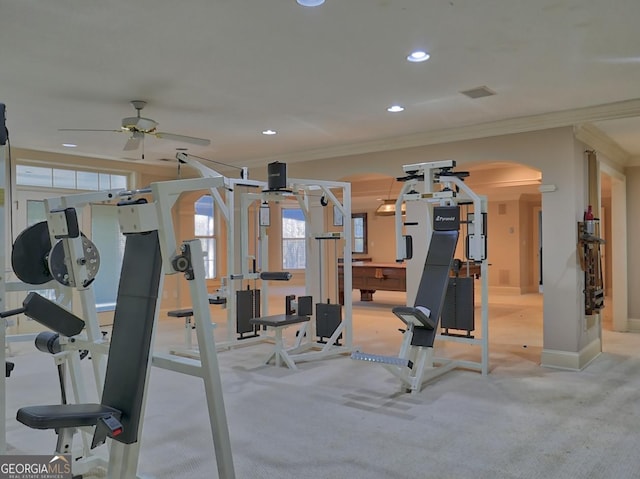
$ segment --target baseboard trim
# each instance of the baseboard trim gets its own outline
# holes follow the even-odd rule
[[[629,333],[630,332],[640,332],[640,319],[633,318],[629,318],[627,324]]]
[[[541,356],[541,366],[550,368],[577,371],[582,370],[602,352],[601,340],[597,338],[578,352],[573,352],[543,349]]]

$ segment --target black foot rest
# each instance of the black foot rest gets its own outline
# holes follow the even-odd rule
[[[119,418],[121,414],[119,410],[99,404],[63,404],[61,405],[49,405],[25,407],[18,410],[16,419],[23,424],[34,429],[51,429],[90,426],[96,425],[100,419],[113,417]]]
[[[368,354],[356,351],[351,354],[351,359],[355,360],[359,360],[404,367],[411,369],[413,365],[412,361],[405,359],[393,356],[387,356],[371,354]]]
[[[209,297],[208,300],[209,304],[218,305],[224,305],[227,303],[227,299],[226,298],[214,297]]]
[[[250,324],[265,326],[275,327],[282,326],[299,323],[306,322],[310,320],[310,316],[306,316],[290,315],[283,314],[279,315],[275,315],[249,319]]]
[[[5,366],[6,364],[6,373],[5,377],[10,377],[11,373],[13,370],[15,366],[16,365],[12,362],[6,361]]]
[[[436,328],[436,323],[429,317],[430,313],[429,309],[420,306],[416,307],[409,307],[397,306],[392,309],[392,312],[407,325],[412,324],[418,327],[423,327],[432,330]]]

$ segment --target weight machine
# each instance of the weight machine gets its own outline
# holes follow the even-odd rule
[[[148,380],[148,366],[152,365],[201,378],[204,383],[219,477],[230,478],[235,477],[208,301],[205,280],[203,253],[199,240],[186,241],[177,247],[170,210],[181,192],[221,187],[222,177],[191,180],[181,180],[153,183],[149,189],[131,191],[119,190],[67,196],[46,202],[48,228],[52,236],[63,240],[61,263],[67,267],[67,274],[54,275],[88,291],[91,279],[84,275],[91,264],[91,257],[77,225],[76,207],[93,202],[118,200],[118,214],[121,232],[132,237],[133,253],[128,254],[128,238],[114,322],[114,354],[109,357],[109,364],[114,363],[110,377],[108,371],[104,390],[99,391],[102,400],[101,404],[91,403],[78,393],[74,404],[23,408],[17,416],[20,421],[33,428],[55,428],[60,434],[57,452],[74,454],[72,440],[77,429],[93,431],[91,449],[110,437],[107,478],[136,477],[140,443],[138,433],[141,428]],[[160,353],[152,354],[153,328],[157,321],[162,285],[162,274],[157,281],[143,276],[156,266],[166,274],[182,273],[189,284],[197,332],[200,361]],[[81,298],[88,338],[86,346],[92,348],[92,355],[100,351],[98,345],[106,346],[98,327],[95,300],[89,291]],[[129,335],[127,321],[118,320],[120,305],[124,315],[135,317],[146,316],[144,326]],[[145,305],[140,304],[141,296],[127,297],[128,290],[136,291],[137,283],[150,289]],[[102,354],[94,363],[95,376],[105,378]],[[135,353],[137,367],[128,367],[121,356],[128,352]],[[157,236],[158,256],[148,256],[154,251],[148,239],[150,234]],[[124,391],[122,396],[114,397],[114,392],[129,385],[133,392]],[[129,344],[135,335],[142,335],[140,346]],[[147,258],[151,264],[138,264],[141,258]],[[74,474],[81,472],[74,461]],[[152,195],[149,203],[142,195]]]
[[[215,293],[209,296],[210,303],[220,305],[225,308],[227,321],[226,338],[216,344],[219,349],[228,348],[247,343],[239,340],[242,336],[241,330],[238,326],[238,312],[236,298],[239,282],[242,278],[240,273],[241,267],[239,254],[240,234],[236,226],[240,221],[239,200],[242,189],[262,189],[266,183],[248,179],[248,168],[241,168],[241,178],[228,178],[203,164],[198,157],[181,152],[176,155],[179,165],[187,165],[197,171],[202,178],[216,178],[220,183],[205,188],[212,196],[216,210],[226,227],[227,275],[223,277],[221,286]],[[185,348],[172,350],[174,353],[191,358],[199,358],[199,352],[197,348],[193,348],[190,342],[191,328],[188,323],[191,316],[185,316]],[[187,315],[192,310],[186,309],[169,313],[173,315],[183,314]],[[216,227],[218,234],[221,229],[216,221]]]
[[[344,315],[340,306],[331,302],[329,291],[336,290],[334,300],[337,304],[337,260],[338,243],[344,242],[343,255],[345,264],[351,264],[351,221],[343,221],[342,231],[327,231],[327,211],[332,211],[332,206],[345,218],[351,218],[350,183],[286,178],[286,165],[282,175],[277,177],[270,173],[268,182],[249,180],[247,169],[242,167],[241,179],[224,178],[223,193],[218,189],[210,189],[213,200],[226,225],[227,271],[221,288],[214,294],[212,299],[225,304],[227,311],[227,340],[216,344],[219,348],[242,346],[267,340],[279,344],[275,356],[285,358],[284,363],[295,369],[295,362],[351,352],[352,343],[351,304],[351,268],[345,268],[345,294]],[[315,314],[284,314],[289,318],[274,323],[268,312],[269,282],[274,281],[288,281],[292,277],[287,271],[268,271],[268,253],[269,247],[267,229],[270,225],[271,205],[293,204],[302,210],[305,220],[306,263],[305,268],[305,297],[319,298]],[[221,177],[219,173],[202,164],[198,158],[185,153],[178,153],[177,160],[194,168],[204,177]],[[282,329],[295,324],[299,326],[294,347],[285,349],[282,339]],[[198,351],[193,350],[178,353],[197,358]],[[289,305],[293,309],[300,307],[294,297]],[[314,328],[320,340],[311,339]],[[333,246],[333,257],[329,258],[329,245]],[[335,271],[335,278],[331,278],[327,272]],[[274,336],[268,335],[269,328],[275,332]],[[275,166],[282,168],[284,164],[275,162]]]
[[[99,269],[100,260],[97,248],[79,229],[77,212],[90,203],[110,200],[118,197],[120,190],[105,192],[79,194],[45,200],[46,221],[34,224],[20,233],[13,245],[11,259],[13,272],[23,283],[8,284],[13,292],[33,289],[34,285],[54,290],[56,302],[52,302],[34,292],[29,293],[18,310],[3,312],[2,317],[23,313],[54,332],[44,331],[35,336],[36,347],[40,350],[51,354],[58,369],[63,404],[67,404],[66,383],[67,374],[71,382],[72,404],[89,403],[94,397],[87,389],[80,362],[83,357],[90,357],[97,397],[102,396],[107,360],[108,342],[99,325],[92,283]],[[87,428],[77,428],[59,436],[59,448],[72,455],[74,475],[81,476],[97,468],[105,468],[108,464],[102,456],[93,452],[90,443],[92,431]],[[79,300],[81,319],[69,310],[75,299]],[[82,443],[80,448],[71,447],[75,433],[79,434]]]
[[[352,358],[381,364],[401,381],[402,389],[415,394],[420,391],[425,383],[455,368],[475,369],[486,376],[489,368],[488,341],[488,291],[486,226],[487,200],[473,192],[463,181],[468,172],[454,172],[456,163],[452,160],[403,165],[404,176],[397,179],[404,183],[396,203],[395,227],[396,239],[396,262],[407,261],[407,307],[395,307],[392,311],[405,325],[399,356],[385,356],[353,352]],[[480,347],[480,361],[433,357],[433,349],[435,340],[464,343]],[[481,338],[474,337],[474,290],[471,269],[479,266],[481,287]],[[454,261],[461,224],[465,231],[464,262]],[[406,203],[406,220],[402,216],[402,203]],[[466,278],[459,278],[460,274],[466,267]],[[460,217],[461,212],[466,212],[466,217]]]
[[[305,306],[297,305],[300,310],[295,317],[268,314],[267,294],[263,294],[263,314],[250,320],[251,324],[274,329],[276,346],[270,357],[283,357],[290,368],[295,369],[295,363],[349,353],[352,349],[352,333],[351,267],[344,267],[345,296],[343,316],[342,307],[338,302],[338,243],[343,242],[342,256],[345,265],[351,265],[351,250],[352,226],[350,220],[342,221],[342,231],[327,231],[328,216],[325,212],[335,210],[344,218],[351,218],[350,195],[350,183],[342,182],[287,178],[285,163],[274,162],[269,165],[267,188],[260,192],[243,194],[241,202],[241,225],[248,224],[250,206],[258,204],[262,212],[272,204],[294,204],[302,211],[305,221],[305,295],[298,301],[313,301],[305,298],[316,298],[315,311]],[[264,269],[268,264],[268,249],[267,222],[260,221],[259,243],[261,263]],[[294,346],[287,348],[281,343],[281,329],[294,324],[299,324]],[[263,288],[268,287],[268,281],[264,281],[266,272],[258,273],[250,270],[246,261],[240,274],[245,278],[261,277]],[[247,252],[249,245],[249,234],[247,228],[242,229],[241,248]]]

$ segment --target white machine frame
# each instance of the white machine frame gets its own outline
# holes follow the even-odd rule
[[[101,396],[106,367],[106,356],[108,352],[108,343],[100,331],[95,304],[95,296],[92,288],[81,237],[62,239],[68,276],[69,286],[64,286],[54,280],[39,286],[39,289],[54,289],[57,303],[71,309],[73,303],[72,288],[76,288],[82,311],[80,315],[85,322],[85,330],[70,341],[60,336],[61,352],[52,355],[56,365],[65,365],[69,374],[74,403],[94,402]],[[120,190],[113,190],[108,192],[88,193],[45,199],[45,208],[52,246],[58,241],[56,236],[65,234],[67,226],[62,209],[67,208],[80,209],[90,203],[106,201],[117,196]],[[83,476],[98,467],[107,467],[107,460],[90,450],[91,438],[94,432],[89,428],[80,428],[82,444],[81,449],[72,450],[74,474]],[[80,363],[79,350],[89,350],[93,369],[96,395],[92,395],[88,392]],[[17,281],[7,283],[3,276],[2,281],[3,291],[20,292],[36,289],[34,286]],[[5,341],[9,342],[34,340],[36,333],[17,335],[5,336]],[[73,432],[69,431],[65,439],[71,444]],[[3,396],[2,406],[4,411],[7,405]],[[2,320],[2,329],[4,334],[5,322]]]
[[[233,479],[235,476],[213,330],[209,309],[202,248],[199,240],[184,241],[178,249],[171,217],[171,208],[180,194],[185,191],[217,188],[223,185],[223,177],[188,180],[178,180],[152,183],[150,189],[130,191],[118,190],[72,195],[46,200],[45,204],[49,229],[52,236],[65,235],[66,223],[62,210],[66,208],[78,208],[90,203],[110,201],[151,193],[153,201],[146,203],[132,203],[120,206],[118,212],[121,231],[126,234],[158,230],[165,275],[183,271],[176,269],[173,259],[183,257],[185,251],[189,250],[189,284],[195,319],[200,360],[195,360],[159,353],[150,354],[151,365],[202,378],[204,383],[219,477]],[[70,283],[79,289],[83,314],[88,338],[75,341],[73,349],[88,349],[95,355],[94,364],[98,397],[102,391],[108,346],[101,333],[98,322],[95,299],[91,288],[85,285],[87,279],[85,263],[77,260],[83,258],[81,238],[64,238],[65,261],[70,277]],[[137,477],[140,441],[127,445],[110,440],[107,478]],[[99,462],[94,460],[97,456],[87,452],[87,439],[83,437],[85,462],[74,461],[74,474],[84,474],[98,466],[105,466],[105,461]],[[71,374],[74,394],[76,402],[89,402],[78,379],[81,375],[74,360],[69,361],[72,366]],[[67,359],[78,357],[69,350],[61,353]],[[160,309],[158,304],[155,321]],[[158,303],[162,300],[159,293]],[[160,291],[163,283],[161,278]]]
[[[400,380],[402,390],[408,390],[413,394],[418,393],[426,383],[456,368],[462,368],[479,371],[484,377],[489,371],[488,282],[488,264],[486,258],[486,233],[484,229],[484,216],[487,211],[487,199],[475,193],[458,177],[450,171],[457,165],[454,160],[437,161],[404,165],[402,170],[408,175],[396,202],[395,225],[396,247],[396,261],[401,262],[407,260],[407,275],[409,275],[409,266],[416,265],[418,271],[422,271],[427,250],[433,231],[433,206],[453,206],[462,203],[472,203],[474,213],[472,222],[467,225],[468,241],[468,260],[480,262],[481,302],[481,337],[471,337],[437,334],[436,341],[448,341],[480,346],[480,361],[461,360],[434,356],[434,347],[412,346],[413,324],[408,324],[403,336],[403,340],[398,357],[393,357],[355,353],[353,358],[379,363]],[[405,241],[403,236],[405,221],[402,216],[402,203],[406,203],[407,216],[411,211],[411,204],[426,204],[426,208],[419,208],[420,220],[425,222],[427,242],[424,255],[409,259]],[[414,299],[407,290],[407,304],[412,305]]]
[[[440,161],[403,165],[403,171],[408,174],[424,175],[424,182],[417,179],[408,180],[403,186],[399,198],[407,202],[416,201],[426,201],[429,206],[426,222],[429,233],[427,237],[431,238],[433,221],[433,205],[455,205],[471,201],[474,208],[474,216],[468,232],[469,238],[468,259],[480,262],[481,304],[481,338],[471,338],[438,334],[435,341],[449,341],[479,346],[481,350],[481,361],[454,360],[446,358],[434,357],[432,363],[441,365],[431,370],[428,364],[422,379],[415,379],[422,384],[447,371],[457,368],[465,368],[478,371],[487,376],[489,369],[489,361],[488,288],[488,267],[483,215],[487,213],[487,198],[476,194],[463,180],[454,175],[439,174],[444,169],[453,169],[457,163],[453,160]],[[402,233],[402,219],[400,214],[396,213],[395,221],[396,229],[396,245],[405,244],[397,239]],[[419,183],[423,183],[423,192],[416,194],[410,192],[415,190]],[[435,189],[434,185],[440,185],[441,189]],[[396,253],[403,254],[400,247]],[[455,192],[454,185],[459,191]],[[423,264],[423,257],[419,262]],[[401,211],[397,207],[396,212]]]
[[[344,267],[344,286],[345,294],[342,323],[325,344],[313,341],[310,333],[314,327],[314,319],[302,325],[293,348],[286,348],[278,336],[279,331],[273,336],[263,332],[254,338],[238,339],[236,335],[236,311],[235,296],[243,281],[259,281],[260,272],[250,271],[247,259],[255,255],[250,254],[249,226],[251,219],[249,209],[254,202],[267,203],[294,199],[303,212],[306,221],[307,277],[323,270],[320,244],[321,240],[344,240],[343,256],[345,265],[351,265],[352,226],[350,221],[344,221],[341,232],[325,232],[326,218],[313,208],[312,200],[324,195],[328,209],[333,206],[346,218],[351,218],[351,183],[289,178],[285,191],[266,191],[268,187],[266,182],[250,180],[246,168],[242,168],[242,178],[236,179],[224,177],[214,170],[202,164],[197,158],[185,153],[175,155],[180,162],[193,166],[203,178],[223,178],[224,198],[217,187],[209,189],[220,214],[226,223],[227,273],[222,287],[215,296],[226,298],[227,318],[227,341],[217,342],[217,348],[228,348],[247,345],[268,340],[282,345],[276,349],[290,368],[296,362],[322,358],[351,352],[353,343],[352,314],[351,267]],[[268,263],[268,239],[266,226],[259,224],[259,259],[263,267]],[[315,285],[310,281],[305,281],[305,293],[320,301],[323,285]],[[261,305],[262,315],[268,314],[268,281],[261,281]],[[179,351],[190,357],[197,357],[198,351]],[[241,187],[250,187],[256,191],[238,193]],[[343,346],[337,346],[333,344],[343,334]]]
[[[332,287],[336,290],[335,301],[338,301],[337,257],[333,259],[336,270],[335,285],[324,273],[330,264],[323,256],[325,242],[344,240],[342,255],[344,263],[344,300],[342,321],[330,337],[323,343],[314,340],[315,322],[315,313],[308,322],[301,323],[294,346],[286,348],[282,342],[281,332],[280,328],[275,328],[276,358],[282,357],[290,368],[295,369],[295,363],[350,353],[353,347],[352,304],[352,277],[350,268],[352,257],[351,247],[352,237],[352,221],[343,221],[342,231],[327,231],[326,224],[325,208],[332,212],[334,206],[344,218],[351,218],[351,198],[350,183],[342,182],[288,178],[286,187],[281,191],[263,191],[259,193],[243,193],[241,201],[241,225],[247,225],[249,221],[249,207],[257,202],[261,205],[293,199],[302,211],[306,222],[305,235],[306,242],[305,295],[312,296],[315,303],[323,301],[325,292]],[[268,257],[268,239],[266,227],[260,224],[260,258],[264,268]],[[268,315],[268,281],[262,281],[262,316]],[[249,235],[248,228],[241,228],[241,252],[247,252],[249,248]],[[241,276],[246,279],[259,279],[259,273],[250,272],[246,260],[242,265]],[[337,342],[342,334],[343,345],[338,346]],[[319,196],[324,198],[324,203],[319,203]],[[314,208],[314,201],[320,205]],[[314,275],[320,281],[313,281]]]

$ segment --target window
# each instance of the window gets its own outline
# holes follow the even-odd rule
[[[76,189],[76,172],[72,170],[53,169],[53,188]]]
[[[305,219],[301,209],[287,208],[282,208],[282,261],[283,269],[303,269],[306,267],[305,234]]]
[[[95,293],[98,311],[114,310],[125,243],[125,237],[120,233],[116,206],[100,204],[102,205],[91,205],[91,239],[98,249],[101,260],[99,271],[92,286]],[[19,164],[15,166],[16,184],[29,192],[29,187],[48,188],[59,190],[61,194],[65,194],[65,190],[86,190],[93,191],[120,188],[127,188],[129,178],[128,174],[112,174],[108,172],[100,172],[30,165],[26,164]],[[26,203],[26,225],[30,226],[46,219],[45,206],[44,201],[28,199]],[[54,291],[47,294],[55,294]]]
[[[98,173],[94,172],[78,171],[76,175],[76,180],[77,188],[84,190],[99,190],[99,184]]]
[[[100,255],[100,268],[93,284],[93,289],[95,293],[97,310],[100,311],[113,310],[115,306],[119,281],[125,246],[125,236],[119,232],[118,207],[114,205],[104,205],[96,204],[91,206],[91,235],[92,241],[96,246]]]
[[[92,191],[113,189],[120,188],[127,188],[127,177],[126,175],[68,169],[63,169],[25,165],[16,165],[16,184],[22,186],[34,186],[51,188],[70,189],[88,190]]]
[[[194,229],[194,235],[200,240],[205,257],[205,279],[211,279],[216,277],[216,244],[214,222],[214,204],[212,196],[208,195],[203,195],[195,202]]]
[[[35,224],[46,220],[46,215],[44,201],[36,200],[27,200],[27,208],[26,212],[27,220],[27,228]]]
[[[367,254],[367,213],[353,213],[352,218],[353,234],[352,253]]]

